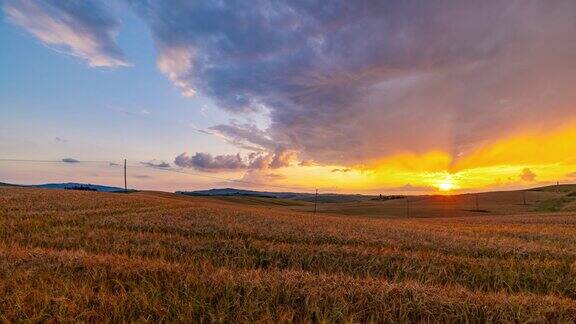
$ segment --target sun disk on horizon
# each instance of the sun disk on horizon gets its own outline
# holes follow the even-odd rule
[[[437,182],[435,186],[437,187],[439,191],[444,192],[449,192],[455,189],[457,189],[457,186],[452,176],[447,176]]]

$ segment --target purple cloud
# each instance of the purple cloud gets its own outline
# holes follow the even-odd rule
[[[240,154],[220,155],[213,156],[213,154],[198,152],[191,156],[187,155],[187,153],[183,153],[177,156],[174,161],[175,165],[187,168],[194,168],[201,171],[215,172],[220,171],[245,170],[262,170],[283,168],[289,166],[292,161],[296,160],[296,153],[283,147],[278,147],[273,153],[257,152],[250,153],[247,157],[243,158]]]
[[[208,129],[237,147],[257,153],[246,157],[197,153],[193,156],[181,155],[176,158],[183,165],[206,170],[231,169],[279,168],[290,164],[297,154],[300,160],[348,166],[369,163],[395,153],[419,153],[435,150],[449,152],[456,159],[482,145],[527,128],[534,130],[547,129],[576,116],[574,109],[576,93],[571,86],[576,83],[575,1],[569,0],[550,1],[542,0],[527,1],[515,0],[473,1],[442,0],[436,1],[271,1],[244,2],[125,0],[149,26],[158,52],[157,67],[187,97],[198,93],[211,99],[221,108],[233,114],[261,113],[269,117],[269,125],[263,130],[252,124],[235,122]],[[93,66],[123,66],[128,64],[114,38],[120,22],[98,1],[8,0],[3,4],[7,17],[49,46],[81,58]]]
[[[64,52],[81,59],[93,67],[117,67],[129,65],[120,49],[116,43],[115,38],[119,24],[118,20],[111,16],[108,9],[100,1],[70,1],[48,0],[44,1],[34,0],[7,0],[4,5],[4,11],[11,22],[27,31],[44,44],[60,52]]]
[[[217,171],[234,170],[239,170],[246,169],[247,166],[242,159],[239,154],[233,155],[221,155],[213,156],[208,153],[201,153],[199,152],[192,156],[189,156],[185,153],[180,154],[175,158],[174,162],[177,166],[189,168],[194,168],[203,171],[213,172]]]
[[[62,158],[61,161],[65,163],[79,163],[82,162],[78,160],[73,158]]]
[[[400,151],[424,152],[439,149],[461,157],[480,143],[497,139],[529,125],[552,126],[574,114],[573,110],[576,94],[570,87],[576,80],[576,70],[568,68],[575,65],[574,18],[576,3],[572,1],[516,1],[500,0],[488,2],[454,1],[293,1],[289,2],[261,1],[257,3],[200,1],[171,3],[153,0],[133,5],[152,28],[159,52],[158,66],[185,94],[200,93],[214,99],[218,106],[233,113],[266,112],[270,117],[270,127],[262,130],[237,125],[217,126],[212,128],[242,148],[263,148],[269,153],[278,145],[300,152],[302,160],[312,159],[320,163],[349,165],[360,164]]]

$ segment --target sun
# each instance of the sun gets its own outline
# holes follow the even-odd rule
[[[451,175],[449,175],[439,179],[436,183],[436,187],[437,187],[439,191],[445,192],[449,192],[454,190],[458,188],[457,183],[456,185],[455,181]]]
[[[454,189],[455,188],[454,183],[450,182],[441,182],[439,183],[438,184],[438,189],[441,191],[450,191]]]

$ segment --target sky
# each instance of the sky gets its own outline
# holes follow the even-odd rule
[[[356,193],[447,193],[517,189],[576,180],[576,1],[516,0],[472,1],[445,0],[335,1],[203,1],[117,0],[113,1],[5,0],[0,3],[0,181],[25,184],[74,181],[122,186],[122,160],[127,159],[129,185],[136,188],[173,191],[225,187],[269,190]]]

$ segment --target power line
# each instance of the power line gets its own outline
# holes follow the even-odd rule
[[[138,164],[125,164],[124,160],[124,167],[128,166],[133,167],[139,167],[148,169],[152,169],[177,173],[200,177],[216,180],[238,183],[242,183],[257,186],[269,187],[282,189],[303,191],[307,189],[301,188],[261,183],[239,179],[233,179],[209,175],[195,172],[185,171],[180,169],[164,168]],[[19,162],[58,163],[74,165],[74,164],[95,163],[105,163],[112,167],[123,167],[122,163],[102,160],[83,160],[65,161],[61,159],[59,160],[24,159],[4,158],[0,158],[0,162]]]
[[[318,194],[318,190],[317,188],[315,192],[314,207],[314,215],[316,214],[317,210]]]
[[[410,215],[410,205],[409,196],[406,196],[406,216],[409,217]]]
[[[127,161],[128,160],[124,159],[124,192],[126,193],[128,192],[127,185]]]
[[[285,186],[268,184],[261,183],[239,179],[233,179],[208,175],[199,173],[181,170],[177,169],[163,168],[150,166],[136,165],[131,166],[153,169],[162,171],[173,172],[183,174],[191,175],[201,177],[208,178],[216,180],[231,182],[248,184],[260,186],[272,187],[281,189],[294,190],[299,190],[301,191],[306,189],[301,188]]]
[[[83,160],[65,161],[61,159],[62,160],[51,160],[29,159],[18,159],[0,158],[0,161],[5,162],[28,162],[49,163],[63,163],[67,164],[88,163],[114,163],[109,161],[95,160]]]

